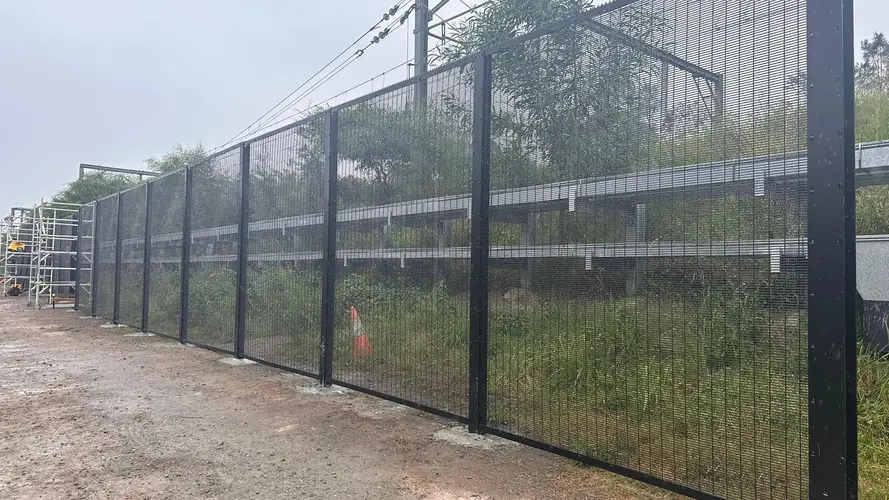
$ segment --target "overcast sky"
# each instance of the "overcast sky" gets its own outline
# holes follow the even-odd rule
[[[78,163],[85,162],[141,169],[145,158],[162,155],[178,142],[188,146],[201,142],[210,149],[224,143],[299,85],[372,25],[398,0],[85,0],[0,0],[0,201],[0,212],[7,213],[10,206],[29,205],[52,195],[76,176]],[[410,27],[398,29],[310,97],[315,103],[408,60]],[[889,7],[885,0],[855,0],[855,25],[857,41],[876,31],[889,31]],[[372,83],[376,87],[402,79],[408,70],[403,67]],[[459,0],[453,0],[440,13],[445,17],[464,8]],[[369,85],[347,95],[354,98],[370,89]]]

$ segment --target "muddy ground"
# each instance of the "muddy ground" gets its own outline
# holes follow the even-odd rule
[[[132,329],[100,327],[103,322],[66,309],[29,311],[23,298],[0,298],[0,499],[74,498],[181,499],[193,498],[384,499],[493,499],[668,498],[666,494],[598,469],[588,468],[532,448],[491,439],[475,440],[453,422],[367,396],[339,389],[320,391],[313,380],[259,365],[231,365],[220,362],[222,355],[155,336],[137,336]]]

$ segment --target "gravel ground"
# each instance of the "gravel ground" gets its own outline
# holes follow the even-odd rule
[[[158,337],[137,335],[129,328],[101,328],[102,320],[86,318],[68,309],[30,311],[22,298],[1,298],[0,303],[0,499],[74,498],[181,499],[195,498],[416,499],[442,500],[479,499],[669,498],[665,494],[626,479],[517,444],[470,436],[452,422],[361,394],[336,388],[321,390],[313,380],[259,365],[224,364],[221,355]]]

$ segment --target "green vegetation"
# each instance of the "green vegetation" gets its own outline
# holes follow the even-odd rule
[[[58,193],[54,197],[54,201],[85,204],[131,187],[136,183],[130,176],[105,172],[86,172],[84,177],[69,183]]]
[[[152,264],[150,276],[149,311],[149,330],[162,333],[175,337],[179,336],[180,316],[180,292],[181,272],[178,266],[172,267],[168,265]]]
[[[887,498],[889,485],[889,356],[881,356],[863,347],[859,350],[858,365],[859,381],[858,385],[859,393],[858,417],[859,431],[858,435],[860,491],[861,498]]]
[[[138,176],[97,171],[87,171],[82,178],[70,182],[54,196],[53,200],[61,202],[85,204],[132,187],[138,184]],[[166,154],[160,159],[152,157],[144,160],[149,169],[162,173],[167,173],[195,163],[207,156],[207,151],[200,143],[192,148],[187,148],[178,143],[172,151]]]
[[[889,86],[885,92],[879,92],[859,91],[856,96],[856,137],[858,141],[867,141],[886,140],[889,136]],[[882,186],[858,187],[856,201],[856,221],[858,234],[889,234],[889,186]]]
[[[190,272],[188,326],[187,337],[189,341],[233,351],[235,338],[235,319],[236,287],[235,272],[223,264],[200,264],[192,266]]]
[[[245,350],[251,355],[267,361],[314,373],[318,373],[321,323],[321,285],[320,272],[313,269],[277,267],[251,267],[248,276],[248,295],[245,343]]]
[[[141,262],[135,263],[122,265],[121,272],[120,323],[137,326],[141,324],[142,306],[143,276],[143,266]]]

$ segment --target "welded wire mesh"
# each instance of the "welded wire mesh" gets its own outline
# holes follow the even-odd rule
[[[113,318],[114,306],[115,263],[116,259],[115,255],[117,231],[117,207],[118,203],[117,195],[97,201],[96,237],[97,241],[97,254],[94,260],[94,264],[97,268],[96,283],[93,284],[93,299],[96,303],[96,315],[110,319]]]
[[[474,64],[453,67],[336,109],[337,209],[333,339],[333,381],[463,419],[469,412],[470,291],[488,290],[487,365],[476,365],[479,384],[487,383],[485,430],[616,465],[624,472],[727,498],[799,498],[807,496],[807,369],[806,0],[641,0],[591,19],[562,24],[542,35],[503,44],[493,53],[491,136],[485,137],[473,107]],[[318,374],[322,325],[321,273],[325,228],[325,113],[250,143],[245,355],[310,374]],[[187,341],[228,351],[235,350],[241,150],[232,149],[193,167],[189,266],[181,270],[185,172],[154,180],[149,315],[150,329],[175,336],[179,329],[181,271],[189,274]],[[470,280],[472,193],[473,147],[479,160],[487,137],[491,145],[489,280]],[[98,202],[97,277],[93,292],[100,316],[112,317],[117,206],[115,197]],[[140,292],[141,257],[137,191],[124,194],[121,321],[133,323],[136,311],[124,294]]]
[[[322,215],[326,182],[324,162],[325,123],[323,115],[309,122],[250,143],[250,195],[245,355],[308,373],[317,374],[319,369],[321,334],[321,252],[325,232]]]
[[[471,165],[472,65],[441,72],[417,84],[405,86],[341,110],[339,118],[339,161],[334,376],[337,380],[465,417],[468,382],[468,216]]]
[[[492,427],[709,493],[728,497],[797,498],[806,496],[806,267],[803,262],[806,220],[805,164],[796,153],[805,147],[805,87],[792,84],[805,70],[805,5],[803,1],[699,0],[644,0],[627,7],[514,46],[493,55],[492,198],[490,300],[489,414]]]
[[[192,192],[191,245],[189,268],[189,309],[187,329],[187,340],[191,342],[233,352],[235,348],[236,263],[238,248],[238,237],[240,173],[240,151],[235,149],[215,156],[192,168],[193,184]]]
[[[120,198],[120,231],[121,239],[120,300],[119,323],[136,327],[141,326],[143,293],[145,212],[146,206],[146,190],[144,185],[121,193]]]
[[[80,207],[78,219],[79,249],[77,264],[77,278],[80,288],[78,292],[79,302],[79,306],[82,311],[91,311],[92,255],[93,249],[94,213],[95,205],[90,204]]]
[[[148,323],[147,328],[151,331],[175,337],[179,335],[181,307],[182,236],[185,202],[185,171],[180,171],[152,181],[151,234],[148,315]]]

